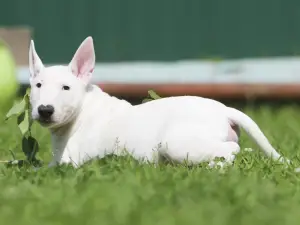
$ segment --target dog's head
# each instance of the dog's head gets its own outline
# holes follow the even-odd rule
[[[37,53],[33,41],[30,42],[29,57],[30,83],[31,88],[30,97],[30,102],[32,109],[32,118],[37,121],[42,125],[51,128],[59,127],[73,120],[81,109],[81,104],[84,98],[85,97],[95,64],[95,57],[93,40],[90,36],[81,43],[68,66],[55,66],[45,67],[42,62]]]

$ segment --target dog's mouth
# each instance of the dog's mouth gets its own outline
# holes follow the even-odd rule
[[[44,118],[40,117],[39,119],[38,117],[38,121],[41,125],[45,126],[49,126],[55,122],[50,118]]]

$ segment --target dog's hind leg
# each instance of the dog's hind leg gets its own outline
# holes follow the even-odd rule
[[[236,142],[232,141],[223,141],[212,139],[204,139],[192,137],[187,135],[183,135],[183,136],[176,138],[170,136],[166,138],[164,142],[165,144],[164,148],[161,149],[160,152],[164,157],[171,161],[179,163],[187,162],[189,164],[198,164],[202,162],[210,162],[209,166],[213,167],[215,165],[213,160],[217,157],[224,158],[224,164],[232,164],[235,158],[235,154],[236,154],[240,151],[240,147]]]
[[[215,160],[211,160],[209,163],[209,167],[214,168],[212,167],[218,166],[223,167],[226,165],[232,165],[233,161],[234,162],[236,155],[236,154],[240,152],[240,147],[237,142],[233,142],[229,141],[231,142],[223,142],[221,147],[221,145],[220,144],[220,149],[217,156],[215,157],[223,157],[225,161],[221,161],[217,162]]]

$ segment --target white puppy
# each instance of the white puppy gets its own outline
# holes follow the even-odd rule
[[[272,146],[254,121],[243,113],[233,108],[229,108],[217,101],[205,98],[193,96],[170,97],[152,101],[139,105],[134,106],[126,101],[118,99],[109,95],[96,86],[89,83],[96,63],[92,37],[88,37],[82,43],[68,66],[57,66],[45,67],[36,52],[33,41],[31,41],[29,53],[30,84],[31,86],[30,101],[32,108],[32,117],[42,125],[50,129],[52,137],[53,153],[53,159],[49,166],[64,163],[71,163],[76,167],[90,159],[103,157],[107,154],[122,154],[124,149],[135,158],[139,160],[145,160],[156,163],[159,159],[164,158],[179,163],[186,162],[192,164],[206,161],[213,165],[214,157],[223,157],[225,162],[232,163],[240,148],[238,144],[239,132],[239,127],[243,128],[254,140],[267,156],[284,161]]]

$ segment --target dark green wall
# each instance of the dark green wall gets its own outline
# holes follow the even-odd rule
[[[76,49],[84,38],[91,34],[94,38],[97,57],[97,61],[146,60],[170,60],[214,57],[231,58],[261,56],[294,55],[300,53],[300,0],[295,0],[0,0],[0,25],[31,25],[34,29],[34,37],[37,50],[45,63],[68,62]]]

